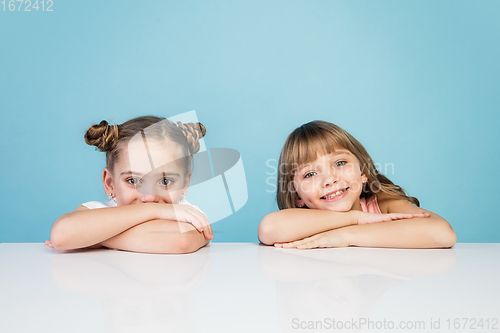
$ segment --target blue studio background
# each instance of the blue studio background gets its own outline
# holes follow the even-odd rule
[[[422,206],[445,217],[457,232],[459,242],[500,242],[500,224],[494,208],[496,204],[500,97],[500,36],[500,1],[289,1],[93,1],[71,1],[53,0],[52,12],[20,11],[0,8],[0,140],[2,176],[0,242],[42,242],[49,237],[51,225],[61,215],[90,200],[106,200],[100,175],[105,165],[104,154],[85,144],[83,135],[89,126],[104,119],[120,123],[136,116],[152,114],[168,117],[194,109],[208,131],[205,141],[208,147],[234,148],[241,153],[248,183],[248,202],[240,211],[213,225],[216,242],[257,242],[257,226],[264,215],[276,209],[273,173],[283,141],[292,130],[303,123],[317,119],[333,122],[343,127],[361,141],[378,164],[395,166],[387,171],[390,178],[420,200]]]

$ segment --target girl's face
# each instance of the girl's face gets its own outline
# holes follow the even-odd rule
[[[113,174],[106,168],[103,173],[103,179],[106,193],[113,193],[118,206],[145,203],[159,203],[178,204],[182,195],[186,195],[188,188],[191,174],[186,175],[181,165],[180,160],[183,156],[181,148],[175,144],[166,144],[162,142],[149,141],[146,149],[142,143],[129,143],[128,147],[123,147],[120,151],[119,157],[114,166]]]
[[[319,155],[316,160],[299,167],[294,176],[294,184],[299,198],[296,202],[297,207],[302,207],[306,206],[312,209],[320,209],[338,211],[344,212],[352,210],[361,210],[360,200],[359,199],[362,189],[363,183],[367,181],[367,176],[361,174],[359,161],[352,153],[347,150],[337,150],[329,155]]]

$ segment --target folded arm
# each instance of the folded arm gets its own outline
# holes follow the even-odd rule
[[[131,231],[117,238],[120,242],[107,244],[115,244],[117,248],[123,247],[124,250],[132,241],[130,234],[141,236],[143,241],[158,242],[162,244],[160,250],[164,248],[165,237],[151,237],[155,230],[160,234],[165,233],[175,234],[175,251],[183,251],[192,247],[183,246],[187,243],[191,244],[191,237],[200,232],[202,238],[213,239],[212,230],[206,216],[189,205],[176,205],[152,203],[145,204],[93,209],[81,206],[74,211],[61,216],[54,224],[51,231],[51,245],[58,250],[67,250],[93,247],[97,247],[105,241],[120,235],[129,230]],[[141,249],[135,243],[134,248]],[[178,250],[176,245],[182,245]],[[139,227],[135,230],[130,230]]]
[[[381,203],[381,210],[384,205],[388,212],[406,212],[410,213],[423,212],[431,215],[427,218],[416,218],[409,220],[400,220],[375,224],[357,225],[344,228],[341,232],[344,232],[351,246],[376,247],[405,248],[451,248],[456,242],[457,238],[456,234],[451,226],[445,219],[434,213],[418,207],[405,200],[393,200],[385,203]]]
[[[89,209],[84,206],[79,206],[75,211],[67,213],[56,220],[51,231],[51,241],[54,247],[58,250],[68,250],[89,247],[97,244],[141,223],[158,218],[155,210],[153,204],[145,204],[141,206],[137,205],[133,205],[95,209]]]
[[[203,234],[190,225],[186,226],[191,230],[181,232],[179,226],[179,222],[166,220],[153,220],[138,225],[100,243],[101,245],[115,249],[135,252],[165,254],[171,254],[192,253],[209,243],[209,240],[204,238]]]
[[[426,217],[417,217],[410,219],[402,219],[391,221],[387,221],[380,223],[353,225],[327,231],[300,240],[274,245],[279,247],[304,249],[311,248],[355,246],[366,247],[405,248],[451,248],[456,242],[457,238],[455,233],[449,223],[444,219],[436,214],[418,207],[405,200],[394,200],[383,207],[381,206],[381,210],[389,214],[377,214],[380,215],[387,215],[403,213],[414,214],[414,216],[419,216],[420,212],[426,213]]]
[[[259,225],[258,234],[259,240],[266,245],[272,245],[276,243],[290,242],[306,238],[326,231],[355,225],[376,223],[404,219],[412,219],[416,217],[423,217],[428,218],[429,216],[422,212],[389,212],[385,214],[379,214],[367,213],[355,210],[347,212],[339,212],[328,210],[310,209],[295,208],[282,210],[266,215]]]
[[[350,246],[371,247],[398,248],[451,248],[456,242],[456,234],[446,220],[435,215],[428,219],[422,218],[418,218],[410,220],[401,220],[375,224],[351,226],[338,231],[346,235],[347,241]]]
[[[258,238],[263,244],[272,245],[277,242],[288,242],[300,239],[329,230],[357,224],[350,212],[338,212],[327,210],[293,208],[277,211],[266,215],[261,222],[258,229]]]

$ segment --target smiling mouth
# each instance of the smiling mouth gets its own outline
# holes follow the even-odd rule
[[[325,199],[328,200],[334,198],[343,194],[348,190],[348,188],[344,188],[344,189],[339,190],[328,195],[321,197],[321,199]]]

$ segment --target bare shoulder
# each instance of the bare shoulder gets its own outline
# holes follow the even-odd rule
[[[80,211],[89,210],[89,208],[85,206],[81,205],[79,206],[74,210],[76,211]]]
[[[391,196],[384,194],[377,194],[377,200],[382,214],[395,213],[413,213],[426,212],[431,213],[415,205],[409,201],[404,199],[397,199]]]

